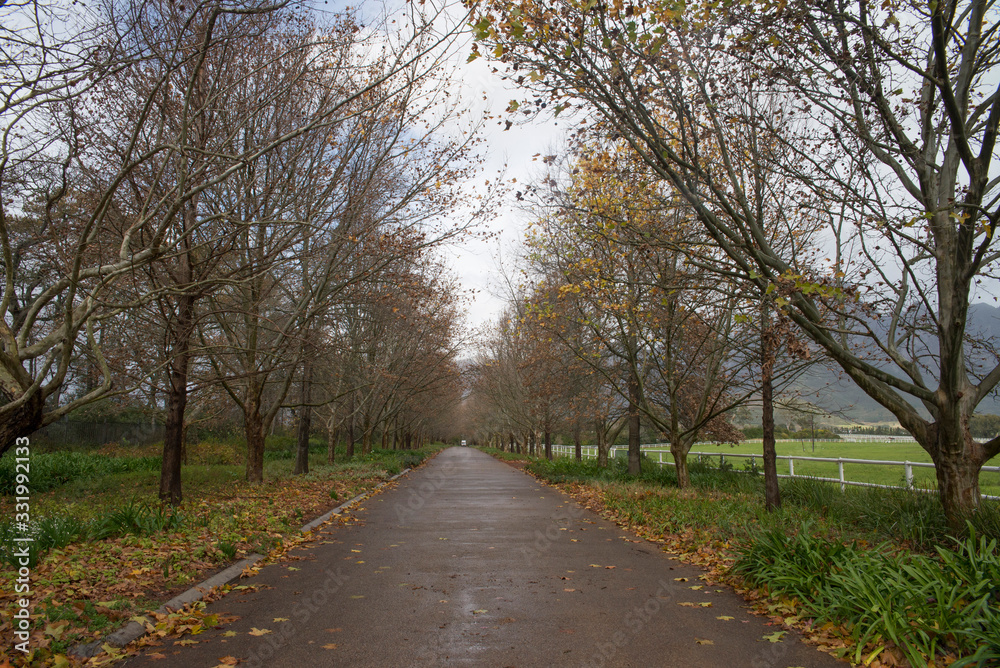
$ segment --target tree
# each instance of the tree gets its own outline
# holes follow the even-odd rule
[[[732,261],[743,280],[776,293],[776,305],[867,394],[890,410],[934,459],[943,508],[954,531],[979,504],[978,473],[983,464],[1000,451],[1000,438],[978,444],[968,430],[976,406],[1000,382],[1000,363],[977,364],[966,352],[967,315],[975,284],[993,281],[997,257],[993,231],[1000,217],[993,156],[1000,117],[1000,96],[995,85],[997,23],[987,0],[881,5],[864,0],[858,3],[756,3],[746,6],[693,3],[682,10],[672,3],[579,6],[568,1],[546,4],[497,2],[483,3],[476,34],[532,86],[560,109],[577,102],[593,107],[692,208],[707,233]],[[834,262],[809,262],[768,242],[766,214],[753,207],[752,191],[739,176],[743,157],[735,139],[754,122],[780,147],[768,169],[787,177],[787,190],[803,194],[801,216],[823,220],[845,253]],[[770,104],[775,95],[788,102],[792,115],[809,123],[789,123],[789,113]],[[755,114],[743,114],[748,99]]]
[[[638,414],[668,435],[681,487],[690,484],[685,457],[698,436],[710,435],[723,442],[740,438],[723,416],[748,399],[751,385],[738,392],[734,388],[747,361],[737,356],[735,307],[738,301],[728,284],[685,259],[684,251],[704,244],[693,231],[686,209],[668,192],[657,192],[657,182],[620,147],[583,144],[581,158],[573,163],[568,189],[554,193],[549,205],[557,210],[540,221],[531,242],[537,251],[533,256],[548,281],[543,323],[557,316],[572,323],[571,332],[580,327],[622,365],[602,368],[626,370],[623,375],[607,378],[631,406],[630,443],[638,466]],[[595,360],[595,356],[577,348],[581,360]],[[710,263],[712,258],[700,257],[702,263]]]

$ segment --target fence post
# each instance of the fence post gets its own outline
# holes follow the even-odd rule
[[[663,453],[661,449],[659,452],[658,450],[658,463],[661,467],[663,463]]]
[[[838,457],[838,466],[840,483],[841,491],[844,492],[846,488],[845,484],[844,469],[844,463],[840,457]]]
[[[788,460],[789,464],[789,473],[790,477],[795,477],[794,466],[794,459],[791,458]]]
[[[913,489],[913,472],[911,464],[909,461],[905,461],[904,464],[905,475],[906,485],[908,489]]]

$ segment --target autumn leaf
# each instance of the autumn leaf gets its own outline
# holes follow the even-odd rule
[[[734,619],[734,617],[725,615],[720,615],[722,616],[717,616],[716,619],[725,621],[729,621]]]
[[[674,578],[674,581],[681,582],[687,582],[688,580],[688,578],[684,577],[677,577],[679,578]]]
[[[337,649],[338,645],[334,643],[329,643],[322,646],[325,649],[330,650]]]
[[[275,617],[277,618],[273,618],[273,622],[277,623],[290,621],[289,618]]]
[[[222,635],[225,637],[233,637],[238,635],[238,633],[234,631],[230,630],[225,632]]]
[[[712,640],[704,639],[697,639],[696,637],[696,643],[700,645],[714,645],[714,643]]]
[[[250,632],[249,630],[249,635],[256,636],[262,636],[268,634],[273,632],[267,629],[259,629],[253,626]]]
[[[781,641],[783,637],[788,632],[784,631],[778,631],[768,635],[764,635],[762,639],[767,641],[771,643],[777,643]]]
[[[240,659],[232,656],[227,655],[218,659],[220,663],[214,668],[225,668],[229,666],[234,666],[239,663]]]

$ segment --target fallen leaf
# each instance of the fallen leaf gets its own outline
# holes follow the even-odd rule
[[[273,617],[273,622],[277,623],[291,621],[287,618],[278,617],[274,618]]]
[[[674,581],[681,582],[687,582],[688,580],[688,578],[684,577],[677,577],[679,578],[674,578]]]
[[[256,636],[262,636],[268,634],[273,632],[267,629],[259,629],[253,626],[250,632],[249,630],[249,635]]]
[[[230,630],[225,632],[222,635],[225,637],[233,637],[238,635],[238,633],[234,631]]]
[[[573,588],[564,588],[564,591],[567,592],[572,592],[577,591]]]
[[[704,639],[697,639],[696,637],[696,643],[700,645],[714,645],[713,641],[712,640]]]
[[[696,585],[694,586],[690,586],[689,589],[694,590],[701,590],[703,587],[703,585]]]
[[[764,635],[762,639],[772,643],[776,643],[781,641],[782,637],[788,633],[785,631],[779,631],[768,635]]]
[[[338,645],[334,643],[329,643],[322,646],[325,649],[330,650],[337,649]]]
[[[717,616],[716,619],[725,621],[729,621],[734,619],[734,617],[725,615],[720,615],[722,616]]]
[[[473,614],[483,614],[488,612],[488,610],[484,609],[478,609],[473,611]]]
[[[239,663],[240,659],[229,655],[218,658],[220,665],[215,667],[218,668],[228,666],[234,666]]]

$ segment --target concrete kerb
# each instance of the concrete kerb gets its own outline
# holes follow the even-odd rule
[[[216,587],[224,585],[237,578],[248,568],[265,557],[255,553],[176,596],[159,607],[156,612],[162,614],[179,610],[185,605],[202,599],[204,595]],[[73,647],[69,653],[80,658],[90,658],[102,651],[102,645],[107,644],[113,647],[124,647],[146,634],[146,624],[131,620],[127,625],[99,640]],[[356,496],[308,523],[299,529],[301,533],[309,533],[331,519],[412,470],[408,467],[371,490]],[[153,623],[152,619],[147,618],[144,620]]]

